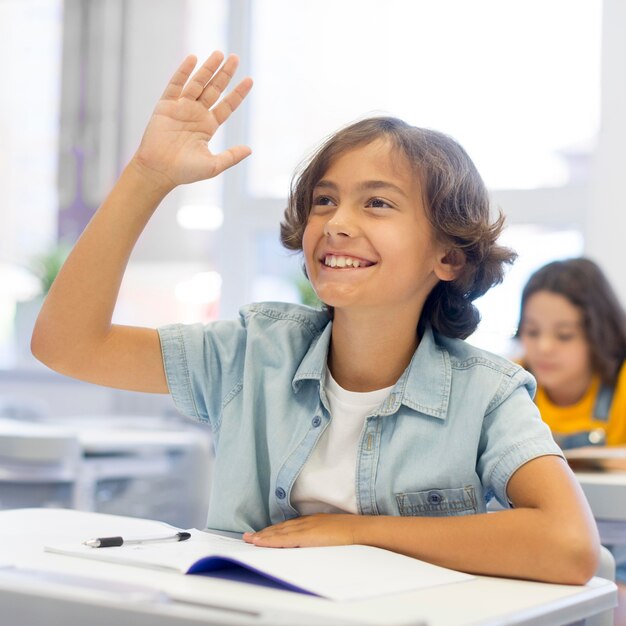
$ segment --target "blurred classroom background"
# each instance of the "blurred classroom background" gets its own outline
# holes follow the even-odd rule
[[[160,518],[185,527],[201,525],[207,504],[210,469],[210,435],[178,417],[168,397],[116,391],[68,380],[49,371],[29,355],[30,332],[45,293],[64,257],[134,151],[154,105],[171,73],[188,52],[203,58],[216,48],[241,55],[240,75],[252,74],[256,84],[250,98],[215,139],[218,147],[242,142],[251,146],[254,155],[219,179],[178,189],[167,198],[139,242],[130,263],[115,316],[115,322],[150,326],[233,317],[243,303],[261,300],[307,301],[310,296],[298,257],[280,248],[278,228],[293,170],[323,137],[346,123],[369,114],[391,114],[451,134],[469,151],[490,190],[494,206],[503,209],[509,223],[502,239],[520,254],[505,281],[478,302],[483,320],[471,343],[513,357],[520,289],[532,271],[550,260],[586,254],[598,262],[626,303],[621,239],[626,228],[626,201],[622,192],[626,138],[626,4],[621,0],[386,0],[0,0],[0,390],[0,509],[21,506],[66,506]]]

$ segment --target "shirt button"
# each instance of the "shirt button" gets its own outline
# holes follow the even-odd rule
[[[275,494],[277,498],[282,500],[283,499],[286,497],[286,493],[284,489],[279,487],[275,490]]]
[[[443,496],[440,492],[436,491],[432,491],[428,493],[427,498],[428,503],[432,505],[436,505],[440,504],[443,500]]]
[[[319,416],[315,416],[312,421],[312,426],[315,428],[319,427],[321,423],[321,419]]]

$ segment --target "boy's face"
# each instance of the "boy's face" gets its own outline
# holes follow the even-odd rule
[[[335,158],[313,191],[312,206],[302,241],[307,274],[319,298],[337,311],[343,309],[378,310],[388,315],[419,316],[426,298],[439,279],[449,279],[441,260],[445,255],[443,247],[436,242],[423,205],[421,184],[405,158],[385,140],[380,139],[346,152]]]
[[[589,343],[584,330],[582,312],[564,296],[553,292],[542,290],[531,295],[525,303],[520,332],[520,337],[524,350],[526,364],[536,377],[539,384],[556,396],[566,393],[572,389],[584,389],[591,376],[591,360]]]

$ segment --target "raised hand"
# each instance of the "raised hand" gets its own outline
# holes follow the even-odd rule
[[[193,55],[186,58],[172,77],[154,111],[132,163],[161,186],[168,188],[213,177],[239,162],[252,152],[248,146],[234,146],[216,155],[211,152],[207,144],[218,129],[241,103],[252,87],[252,79],[245,78],[225,96],[221,97],[235,72],[239,62],[238,57],[232,54],[222,63],[224,56],[220,51],[212,53],[190,79],[197,60]]]

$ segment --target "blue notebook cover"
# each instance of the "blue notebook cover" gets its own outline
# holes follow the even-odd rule
[[[296,592],[315,596],[317,595],[291,584],[286,583],[252,567],[244,565],[233,559],[225,557],[213,557],[215,556],[201,559],[192,565],[187,572],[187,574],[206,576],[225,580],[248,583],[279,590]]]

